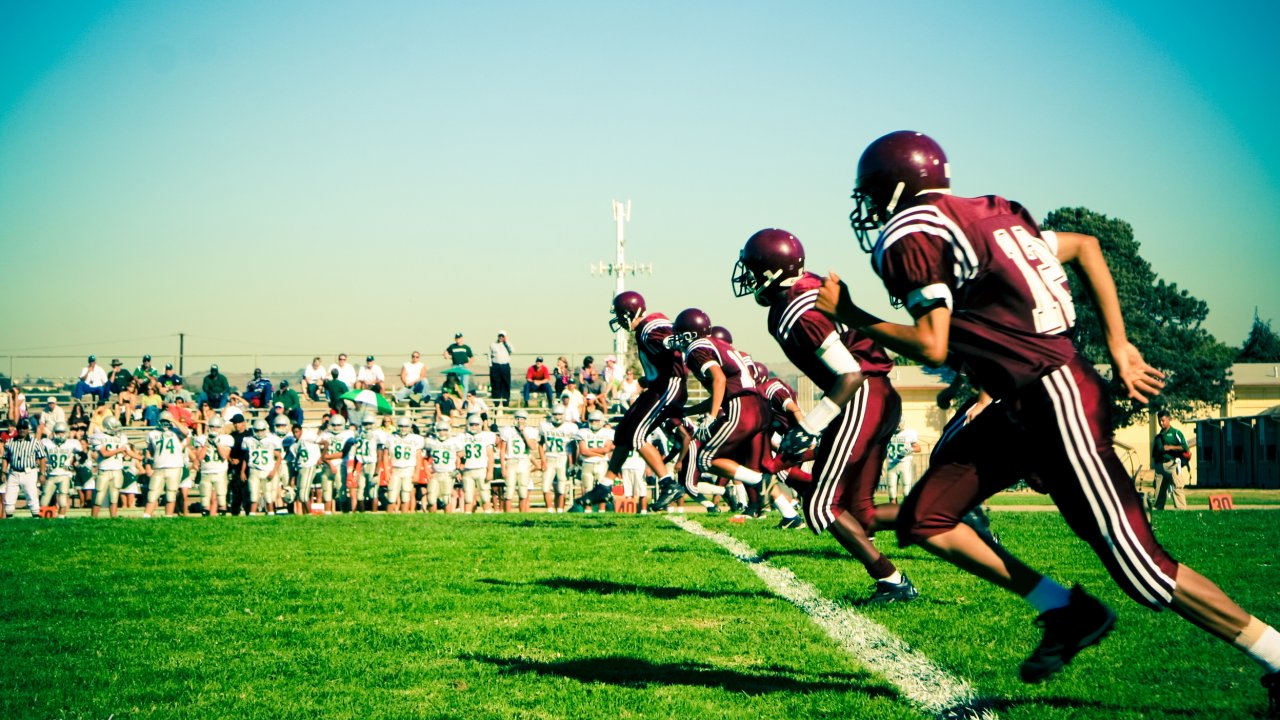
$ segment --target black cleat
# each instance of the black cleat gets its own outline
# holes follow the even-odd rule
[[[919,593],[904,572],[900,583],[894,583],[883,580],[877,580],[874,592],[871,597],[867,600],[867,604],[886,604],[896,602],[908,602],[916,599]]]
[[[1261,677],[1262,686],[1268,690],[1268,708],[1267,713],[1264,717],[1270,720],[1280,720],[1280,672],[1275,672]]]
[[[659,491],[657,497],[654,502],[650,504],[649,509],[654,512],[661,511],[665,509],[675,501],[680,498],[684,491],[683,486],[678,482],[672,479],[668,478],[660,481]]]
[[[779,523],[777,527],[780,529],[801,529],[806,527],[806,524],[804,520],[799,514],[791,518],[783,518]]]
[[[1021,679],[1027,683],[1038,683],[1052,676],[1068,664],[1081,651],[1100,642],[1114,627],[1116,615],[1110,608],[1085,592],[1077,585],[1071,589],[1070,603],[1066,606],[1044,612],[1034,622],[1044,630],[1041,642],[1020,668]]]

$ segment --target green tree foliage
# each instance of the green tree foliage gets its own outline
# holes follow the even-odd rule
[[[1130,224],[1081,208],[1063,208],[1050,213],[1043,223],[1043,229],[1083,233],[1097,237],[1116,283],[1128,337],[1150,364],[1167,374],[1165,391],[1151,405],[1185,416],[1221,402],[1230,385],[1228,373],[1237,351],[1217,341],[1202,325],[1208,313],[1208,304],[1158,277],[1141,255]],[[1075,344],[1082,354],[1093,363],[1110,363],[1096,308],[1079,276],[1072,278],[1072,291],[1077,313]],[[1123,427],[1142,419],[1143,408],[1127,399],[1119,382],[1113,382],[1114,427]]]
[[[1265,322],[1261,320],[1255,308],[1253,325],[1236,358],[1236,362],[1247,363],[1257,363],[1280,362],[1280,338],[1272,329],[1270,320]]]

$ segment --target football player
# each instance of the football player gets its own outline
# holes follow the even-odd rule
[[[569,490],[567,469],[569,456],[572,450],[572,443],[577,435],[578,427],[566,420],[563,406],[557,405],[551,409],[550,420],[543,422],[540,428],[540,449],[543,478],[543,494],[547,512],[565,512],[565,497]]]
[[[288,514],[288,506],[293,503],[296,493],[296,478],[297,458],[295,445],[296,441],[291,431],[292,421],[285,415],[277,415],[272,420],[272,432],[281,444],[283,461],[270,482],[271,490],[271,506],[275,514]]]
[[[611,500],[613,481],[608,478],[606,472],[606,462],[613,450],[614,430],[605,426],[605,415],[597,410],[588,413],[588,427],[579,429],[577,443],[580,469],[581,494],[569,512],[591,512],[591,508],[594,504],[597,512],[604,512],[606,503]]]
[[[484,430],[482,419],[479,415],[469,415],[466,422],[466,431],[461,437],[462,474],[463,496],[463,513],[470,513],[475,510],[477,491],[479,491],[481,507],[485,513],[492,513],[490,488],[494,470],[494,440],[492,434]]]
[[[532,461],[531,448],[538,439],[537,431],[528,427],[528,412],[518,409],[514,414],[513,425],[504,427],[500,431],[498,437],[498,447],[502,461],[503,474],[507,485],[506,512],[513,512],[517,496],[521,513],[528,512],[530,508],[529,492]]]
[[[447,418],[441,418],[434,425],[429,437],[424,440],[424,450],[430,461],[426,500],[428,512],[453,512],[452,498],[455,478],[461,463],[462,441],[461,437],[451,437],[451,425]]]
[[[164,493],[166,501],[165,513],[169,516],[174,515],[179,486],[181,482],[188,439],[188,433],[180,423],[175,422],[173,415],[165,411],[160,414],[157,429],[147,433],[146,466],[150,476],[147,501],[143,514],[143,518],[150,518],[157,508],[160,495]]]
[[[318,434],[315,429],[294,425],[292,429],[295,439],[295,453],[297,468],[297,489],[294,502],[294,513],[300,515],[309,513],[313,502],[315,502],[316,478],[319,469],[322,453]]]
[[[771,447],[776,448],[790,428],[797,423],[803,413],[795,399],[794,390],[784,381],[777,377],[765,379],[760,388],[761,393],[769,403],[771,414],[770,437]],[[805,527],[805,523],[796,510],[792,498],[785,493],[776,482],[769,487],[770,500],[782,515],[778,527],[782,529],[797,529]],[[811,482],[813,478],[799,468],[773,470],[777,478],[794,487],[800,487],[802,482]]]
[[[422,460],[423,438],[413,432],[410,417],[402,416],[397,419],[395,432],[388,440],[388,454],[391,466],[391,471],[388,487],[388,512],[394,513],[414,511],[413,484],[421,468]]]
[[[98,473],[95,479],[95,491],[94,506],[91,512],[92,517],[99,517],[101,508],[108,506],[111,518],[118,517],[120,496],[124,483],[123,469],[125,458],[140,460],[142,456],[132,447],[124,434],[119,420],[112,415],[103,419],[100,432],[91,437],[91,446],[97,458]]]
[[[69,426],[64,422],[55,422],[52,429],[52,437],[43,439],[46,457],[46,473],[40,506],[47,507],[56,499],[58,517],[65,517],[70,504],[71,481],[83,449],[78,440],[71,438]]]
[[[372,413],[367,413],[362,418],[359,432],[355,435],[353,447],[347,458],[348,480],[346,486],[349,490],[348,504],[352,512],[359,510],[364,501],[368,501],[368,509],[372,512],[378,512],[378,494],[380,486],[380,469],[384,458],[387,441],[386,435],[377,426],[377,417]]]
[[[666,346],[666,341],[672,332],[671,322],[663,313],[648,313],[643,295],[632,291],[624,291],[614,298],[609,326],[614,331],[625,329],[634,332],[637,351],[644,373],[640,383],[643,389],[616,427],[613,451],[608,463],[608,476],[611,483],[619,478],[622,464],[632,450],[639,452],[653,472],[659,476],[659,496],[678,497],[682,492],[681,487],[666,471],[661,455],[645,438],[665,419],[681,415],[687,394],[686,385],[687,370],[680,355]]]
[[[280,440],[271,433],[265,420],[256,418],[251,425],[252,433],[242,440],[247,459],[247,479],[250,502],[247,515],[252,515],[260,509],[269,514],[273,512],[273,502],[269,500],[267,494],[271,489],[271,481],[282,463],[282,454]]]
[[[346,419],[342,415],[334,414],[328,417],[327,428],[319,436],[322,463],[320,467],[321,485],[321,497],[325,507],[325,514],[332,514],[336,509],[335,491],[345,496],[346,492],[345,467],[343,459],[355,433],[347,425]]]
[[[888,440],[897,424],[901,411],[901,400],[887,377],[893,365],[883,348],[870,337],[831,320],[813,307],[823,280],[804,269],[804,250],[799,240],[785,230],[764,229],[751,236],[741,250],[732,280],[736,297],[752,295],[757,303],[768,308],[768,328],[788,358],[826,394],[817,405],[789,429],[779,446],[780,456],[796,458],[814,450],[813,482],[799,488],[809,528],[817,535],[829,529],[842,546],[862,563],[876,584],[870,603],[913,600],[918,594],[914,586],[870,540],[874,531],[893,528],[899,511],[896,505],[875,506],[873,495],[878,482]]]
[[[901,496],[904,500],[914,482],[913,455],[921,451],[918,432],[913,429],[906,428],[900,419],[895,433],[890,439],[885,473],[890,503],[897,503],[899,498],[899,487],[901,487]]]
[[[1272,718],[1280,714],[1280,632],[1244,611],[1212,582],[1177,561],[1157,542],[1131,479],[1113,449],[1108,384],[1073,346],[1070,334],[1076,316],[1064,266],[1073,265],[1095,302],[1116,374],[1131,399],[1143,403],[1163,389],[1163,374],[1146,363],[1128,339],[1114,282],[1096,237],[1073,233],[1041,231],[1029,210],[997,195],[965,199],[950,194],[950,167],[940,145],[921,133],[900,130],[873,141],[860,157],[850,220],[861,247],[872,252],[872,265],[892,298],[906,307],[914,320],[910,325],[881,321],[857,307],[834,273],[822,287],[820,308],[901,353],[927,364],[961,366],[995,401],[950,438],[902,506],[898,532],[901,545],[921,544],[931,552],[1023,598],[1040,613],[1043,640],[1019,669],[1024,682],[1040,682],[1057,672],[1080,651],[1100,641],[1112,629],[1116,613],[1077,587],[1070,590],[1028,567],[1002,547],[984,541],[958,519],[989,496],[1030,474],[1051,495],[1070,528],[1092,547],[1115,582],[1135,601],[1156,611],[1166,607],[1241,650],[1264,668]],[[870,233],[883,226],[873,246]]]
[[[225,424],[221,416],[216,415],[207,422],[208,433],[194,437],[192,452],[194,466],[199,468],[201,497],[205,515],[216,517],[220,510],[225,510],[227,501],[229,458],[235,442],[231,435],[222,433]]]

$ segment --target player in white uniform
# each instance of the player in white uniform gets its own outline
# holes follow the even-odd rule
[[[120,495],[124,481],[123,470],[125,458],[140,459],[141,455],[134,450],[122,433],[120,422],[114,416],[109,416],[102,421],[102,431],[90,438],[91,446],[98,459],[98,473],[95,479],[95,495],[92,516],[97,518],[102,507],[109,507],[111,517],[118,517]]]
[[[243,439],[243,446],[248,457],[247,468],[247,481],[250,497],[249,515],[263,507],[268,514],[272,511],[271,503],[267,501],[267,493],[272,490],[271,483],[282,461],[282,451],[279,439],[270,433],[265,420],[257,419],[252,422],[252,435]]]
[[[520,513],[528,512],[530,508],[529,492],[531,488],[530,474],[532,466],[532,454],[531,449],[538,441],[538,431],[528,427],[528,412],[519,409],[514,415],[514,425],[501,428],[498,439],[498,445],[502,459],[502,466],[506,487],[506,512],[513,512],[515,501],[518,496]]]
[[[388,513],[414,512],[413,496],[415,479],[421,470],[423,454],[424,440],[420,435],[412,432],[412,422],[406,415],[397,419],[395,432],[388,440],[388,452],[391,468],[388,486]]]
[[[283,461],[270,482],[271,491],[270,500],[276,514],[288,514],[287,506],[294,502],[296,495],[296,454],[295,441],[291,432],[292,421],[287,417],[279,414],[272,422],[272,432],[281,444]]]
[[[148,490],[148,495],[143,517],[149,519],[157,509],[159,497],[163,493],[165,497],[165,511],[167,516],[174,516],[178,492],[182,477],[188,439],[186,430],[175,421],[171,414],[166,411],[160,414],[157,430],[147,432],[146,463],[151,478]]]
[[[325,506],[325,514],[331,514],[336,510],[335,495],[335,485],[341,495],[345,496],[344,456],[348,445],[354,436],[354,432],[348,428],[345,418],[340,415],[331,415],[328,420],[328,429],[319,435],[322,455],[322,464],[320,470],[322,500]]]
[[[899,422],[897,431],[890,439],[887,452],[886,475],[890,503],[897,503],[899,498],[905,499],[909,493],[914,480],[912,456],[921,450],[918,433],[913,429],[904,427],[903,423]],[[901,485],[901,495],[897,492]]]
[[[467,419],[467,428],[462,437],[462,463],[463,511],[468,514],[475,510],[477,489],[480,495],[480,504],[486,513],[492,512],[490,483],[492,482],[494,470],[494,446],[497,440],[492,433],[484,430],[480,415],[470,415]]]
[[[215,517],[227,507],[229,457],[234,445],[234,439],[231,435],[222,433],[225,422],[220,416],[213,416],[208,423],[208,434],[196,436],[193,440],[191,453],[194,467],[199,467],[201,499],[205,515]]]
[[[447,419],[442,419],[436,422],[429,437],[424,440],[424,449],[430,474],[427,487],[426,510],[433,513],[439,511],[452,512],[454,506],[452,502],[455,479],[460,467],[462,451],[462,437],[451,436],[451,425]]]
[[[558,405],[552,408],[551,420],[543,422],[540,428],[544,499],[548,512],[565,512],[565,497],[571,489],[568,482],[568,461],[573,449],[572,445],[577,436],[578,428],[575,424],[566,421],[563,407]]]
[[[377,418],[372,412],[362,417],[360,430],[356,435],[348,465],[349,477],[355,477],[354,493],[350,500],[352,511],[356,511],[367,499],[369,512],[378,512],[378,495],[380,487],[380,472],[384,463],[387,435],[377,427]],[[353,487],[350,479],[347,487]]]
[[[580,464],[580,496],[570,512],[591,512],[591,506],[595,505],[597,512],[604,512],[606,503],[611,499],[613,480],[606,478],[607,462],[613,451],[614,430],[605,426],[605,418],[602,412],[593,411],[588,414],[588,428],[579,430],[577,439]]]
[[[301,425],[296,425],[292,428],[295,441],[295,455],[297,470],[297,488],[294,499],[294,514],[299,515],[307,514],[315,500],[316,478],[320,466],[321,450],[319,436],[315,429],[309,428],[304,429]]]
[[[649,497],[649,487],[644,475],[648,463],[634,450],[628,454],[621,467],[622,476],[623,497],[636,503],[637,514],[648,514],[647,508]]]
[[[56,499],[58,517],[65,517],[70,504],[70,496],[72,480],[79,455],[84,450],[78,440],[69,437],[69,426],[64,422],[54,422],[52,429],[52,437],[43,439],[46,455],[46,474],[40,506],[47,507]]]

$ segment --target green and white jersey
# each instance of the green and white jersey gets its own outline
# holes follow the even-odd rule
[[[248,457],[248,464],[250,468],[266,471],[270,471],[276,464],[276,453],[282,451],[282,444],[280,438],[274,435],[268,434],[265,438],[260,440],[252,435],[244,438],[243,446]]]
[[[522,431],[514,426],[507,426],[500,429],[499,434],[504,444],[504,453],[502,457],[516,459],[527,458],[531,455],[530,448],[531,444],[538,441],[537,430],[527,427]]]
[[[643,470],[646,464],[645,460],[634,450],[629,453],[620,467],[625,470]]]
[[[416,466],[424,445],[424,439],[419,435],[411,433],[406,435],[394,434],[389,437],[388,450],[393,468],[411,468]]]
[[[323,454],[342,453],[345,458],[347,442],[354,437],[354,432],[350,430],[345,430],[339,433],[335,433],[327,431],[318,435],[322,446]],[[331,468],[336,471],[340,468],[344,458],[338,458],[329,461]]]
[[[604,427],[597,431],[589,428],[579,430],[578,440],[580,449],[602,449],[614,439],[614,429],[609,427]],[[590,457],[580,453],[581,464],[594,464],[604,463],[607,459],[604,455]]]
[[[889,442],[887,452],[890,468],[909,458],[913,453],[912,446],[919,441],[918,433],[914,429],[908,428],[897,432],[891,438]]]
[[[366,465],[370,466],[376,464],[379,456],[379,450],[387,445],[387,436],[380,429],[366,432],[361,432],[355,435],[355,442],[352,449],[352,457]]]
[[[459,436],[451,436],[443,440],[432,436],[424,439],[424,450],[429,461],[432,465],[433,472],[451,472],[457,469],[457,462],[462,452],[463,439]]]
[[[463,460],[463,470],[485,469],[488,467],[488,456],[485,448],[492,448],[496,443],[496,437],[492,432],[483,431],[476,434],[465,433],[460,436],[462,440],[461,453]]]
[[[77,454],[83,451],[79,441],[73,438],[69,438],[60,443],[46,437],[43,441],[47,458],[46,465],[48,477],[69,477],[73,475]]]
[[[221,474],[228,472],[228,460],[224,459],[218,448],[227,448],[229,452],[234,446],[234,438],[229,435],[223,434],[221,435],[202,435],[196,436],[193,442],[196,449],[206,448],[200,466],[200,472],[211,474]]]
[[[128,440],[122,435],[109,435],[102,432],[91,437],[91,445],[94,451],[100,453],[107,450],[118,450],[128,446]],[[98,468],[102,471],[117,471],[123,469],[126,453],[118,453],[110,457],[99,456]]]
[[[571,422],[566,421],[557,426],[549,422],[544,422],[541,427],[540,434],[546,456],[551,457],[565,456],[569,451],[570,444],[578,438],[579,427]]]
[[[166,469],[181,468],[185,465],[186,443],[185,438],[170,430],[154,430],[147,433],[147,448],[152,461],[152,466],[157,469]]]
[[[313,429],[307,429],[302,432],[296,448],[297,463],[300,468],[310,468],[316,466],[319,462],[322,454],[319,442],[319,434]]]

